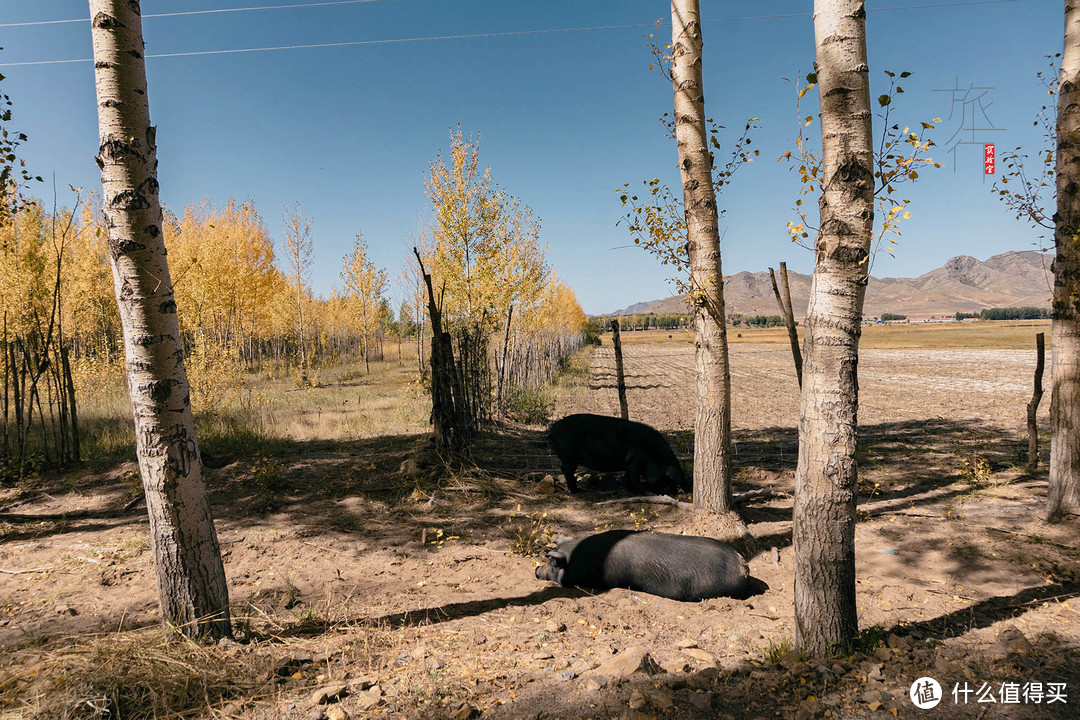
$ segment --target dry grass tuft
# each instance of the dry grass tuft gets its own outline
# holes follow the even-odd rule
[[[175,638],[155,629],[93,638],[30,660],[16,660],[0,668],[0,717],[30,720],[93,720],[108,718],[142,719],[193,716],[230,699],[243,696],[248,699],[258,696],[269,681],[265,660],[237,649],[229,650]]]
[[[504,528],[509,540],[511,553],[516,555],[525,556],[541,555],[548,546],[554,539],[554,530],[548,518],[548,513],[538,511],[531,513],[523,513],[519,504],[514,512],[507,520]]]

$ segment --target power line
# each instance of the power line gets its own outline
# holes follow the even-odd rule
[[[568,28],[529,30],[419,37],[273,46],[154,54],[147,54],[146,58],[163,58],[201,56],[338,47],[349,47],[435,41],[482,39],[536,35],[573,33],[655,27],[655,22],[630,24]],[[874,12],[1011,3],[1019,0],[965,0],[961,2],[940,3],[867,9],[867,12]],[[742,21],[803,17],[811,17],[810,13],[785,14],[723,18],[701,21],[705,23],[721,23]],[[0,63],[0,67],[48,65],[92,62],[92,58]],[[338,0],[338,2],[377,2],[386,0]],[[261,8],[238,8],[227,11],[236,11]],[[173,13],[179,15],[213,11],[194,11],[190,13]],[[297,5],[276,7],[305,7]],[[335,3],[315,3],[318,5]]]
[[[159,18],[209,14],[303,8],[382,2],[390,2],[398,0],[329,0],[331,1],[296,4],[257,6],[214,9],[191,11],[184,11],[165,13],[144,14],[141,18]],[[36,26],[90,22],[90,18],[76,18],[71,19],[36,21],[0,24],[0,28]]]
[[[451,40],[480,39],[534,35],[655,27],[655,23],[632,24],[570,28],[513,31],[404,38],[352,41],[245,48],[154,54],[145,55],[146,59],[157,58],[216,55],[319,48],[357,46]],[[81,63],[93,62],[88,58],[78,59],[16,62],[12,63],[0,63],[1,67]]]

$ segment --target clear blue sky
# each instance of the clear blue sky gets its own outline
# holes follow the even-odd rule
[[[499,185],[533,207],[540,217],[549,260],[591,314],[672,294],[662,267],[630,244],[615,189],[656,176],[677,185],[676,151],[657,121],[672,106],[671,86],[653,70],[644,35],[669,9],[667,2],[634,0],[467,0],[388,0],[379,2],[143,19],[148,55],[259,47],[641,24],[646,27],[147,59],[151,113],[158,132],[162,201],[178,212],[205,195],[222,204],[229,196],[252,197],[277,241],[281,237],[281,204],[297,200],[314,221],[316,292],[325,294],[339,279],[340,262],[359,230],[368,238],[375,261],[395,276],[404,265],[412,234],[428,215],[423,183],[427,168],[456,125],[481,135],[480,154]],[[995,142],[999,150],[1042,143],[1031,121],[1047,97],[1034,76],[1062,46],[1063,3],[1049,0],[965,4],[962,0],[870,0],[867,26],[873,95],[887,90],[883,69],[912,72],[894,118],[904,126],[941,116],[940,144],[962,126],[960,104],[949,121],[951,94],[932,90],[986,85],[986,116],[1001,132],[975,134],[978,142]],[[724,272],[758,271],[783,260],[800,273],[812,270],[812,255],[785,238],[799,183],[778,158],[797,134],[793,91],[783,79],[809,73],[814,57],[811,0],[761,0],[753,3],[703,0],[707,112],[735,135],[750,115],[762,118],[753,144],[762,154],[721,198]],[[926,172],[909,193],[913,217],[905,223],[896,258],[878,257],[874,275],[916,276],[961,253],[979,257],[1032,247],[1039,234],[1009,218],[982,175],[982,145],[958,146],[956,172],[944,146],[936,149],[947,168]],[[15,112],[11,126],[31,136],[21,151],[35,175],[56,176],[57,186],[98,187],[96,110],[91,62],[0,67]],[[0,64],[91,57],[89,22],[0,28]],[[0,24],[88,17],[87,3],[80,0],[0,0]],[[143,15],[257,5],[298,4],[312,0],[143,0]],[[816,113],[816,92],[804,99],[804,114]]]

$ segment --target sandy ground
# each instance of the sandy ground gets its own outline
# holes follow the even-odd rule
[[[1080,717],[1080,556],[1075,525],[1048,526],[1040,520],[1046,472],[1024,473],[1024,416],[1035,353],[1003,350],[865,350],[860,361],[860,491],[857,557],[859,622],[868,640],[858,651],[831,660],[805,662],[787,649],[794,634],[790,534],[792,480],[796,459],[797,388],[788,351],[784,346],[739,344],[731,348],[737,491],[770,486],[789,496],[744,503],[739,509],[760,546],[750,551],[750,572],[769,587],[754,598],[682,603],[624,590],[594,594],[540,583],[532,574],[546,537],[620,527],[704,534],[720,530],[669,504],[595,504],[626,495],[598,477],[575,498],[537,482],[553,464],[542,441],[542,428],[507,427],[483,437],[472,470],[448,479],[423,464],[425,437],[386,437],[312,451],[304,445],[271,460],[239,458],[207,472],[234,606],[244,633],[219,651],[270,666],[258,692],[208,694],[201,717],[318,718],[332,709],[354,717],[453,718],[836,718],[909,717],[945,718]],[[145,509],[124,510],[132,494],[121,466],[103,475],[83,473],[0,494],[0,656],[6,656],[0,690],[21,697],[3,717],[31,717],[44,700],[32,696],[50,654],[88,642],[97,634],[154,633],[158,618]],[[678,453],[689,457],[693,416],[693,347],[678,338],[669,343],[626,346],[630,416],[668,432]],[[556,414],[582,411],[617,414],[611,347],[600,347],[588,361],[588,375],[560,387]],[[990,687],[996,695],[1029,682],[1066,683],[1067,702],[954,703],[952,689]],[[906,694],[914,679],[928,674],[939,681],[947,698],[935,710],[917,711]],[[624,677],[596,676],[596,666],[641,647],[656,663]],[[337,680],[350,688],[338,703],[312,705],[312,691]],[[533,556],[514,555],[511,545],[534,534]],[[1045,425],[1049,395],[1039,417]]]

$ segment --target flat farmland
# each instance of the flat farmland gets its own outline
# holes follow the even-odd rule
[[[1020,433],[1026,424],[1026,404],[1031,397],[1036,359],[1034,329],[1025,329],[1030,349],[971,347],[882,347],[881,338],[869,333],[859,358],[860,424],[868,425],[923,419],[969,420]],[[624,354],[628,401],[632,418],[669,431],[692,430],[694,413],[694,346],[679,335],[649,333],[648,343],[627,332]],[[798,385],[786,336],[771,332],[758,342],[734,341],[730,346],[732,393],[732,427],[737,432],[796,426],[798,415]],[[608,337],[589,362],[589,387],[593,392],[577,399],[576,411],[618,415],[614,352]],[[1009,344],[1005,335],[1020,334],[1016,328],[1002,328],[999,344]],[[1040,408],[1040,423],[1048,420],[1049,394]],[[1043,388],[1048,392],[1050,379],[1048,354]],[[896,344],[899,338],[891,333],[883,339]],[[912,335],[929,335],[919,327]]]

